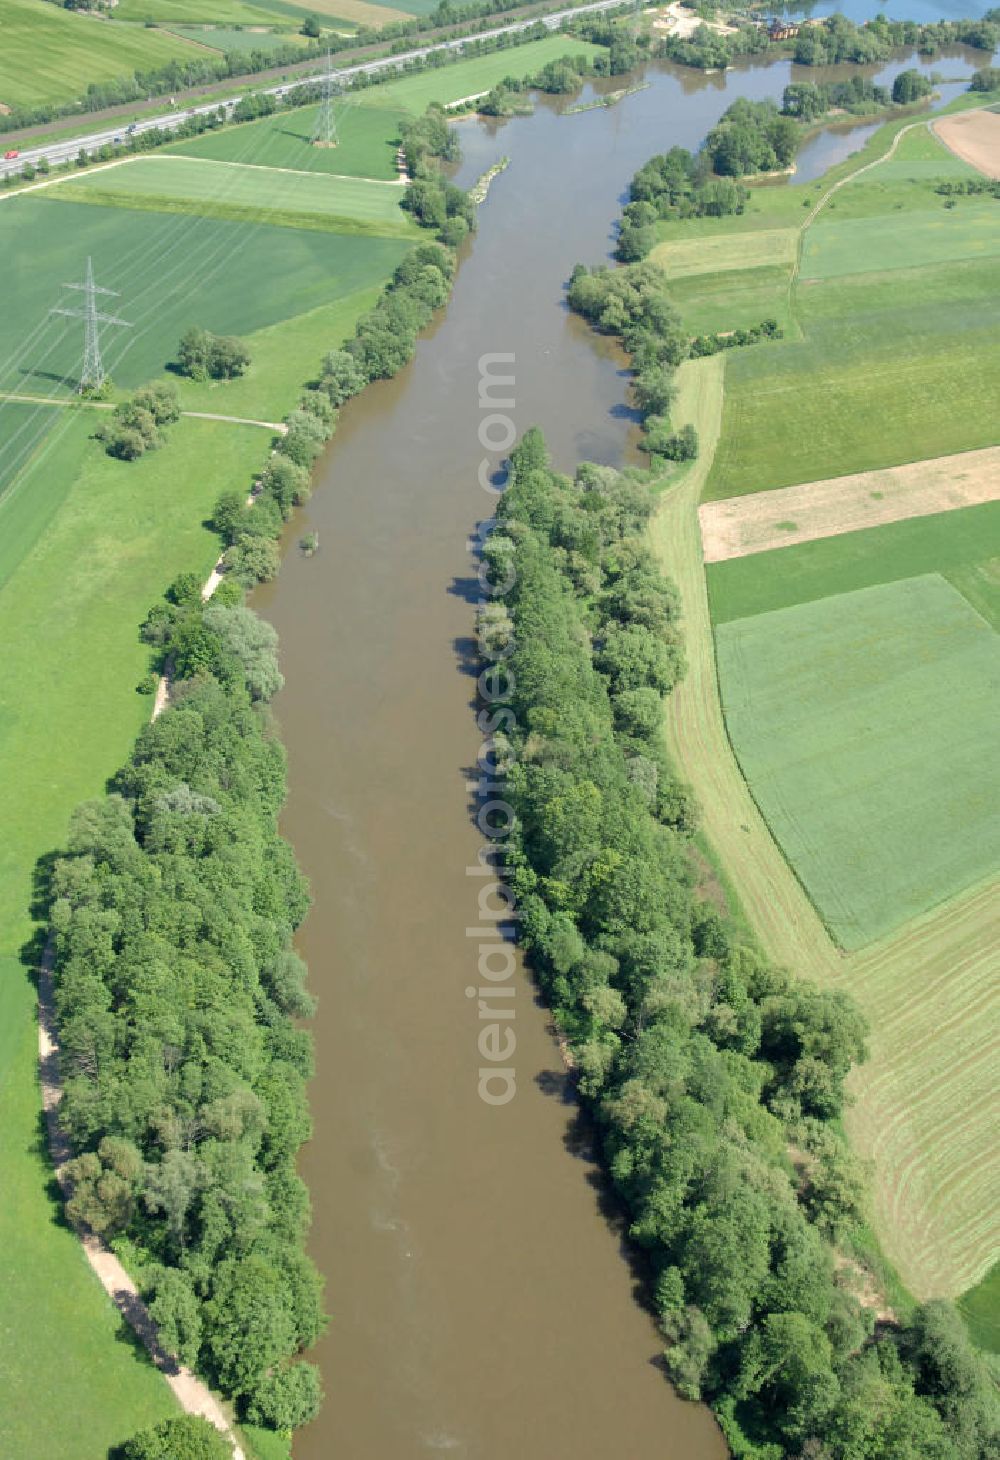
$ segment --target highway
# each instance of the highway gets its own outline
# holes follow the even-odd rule
[[[567,19],[581,14],[619,8],[623,0],[592,0],[586,4],[553,12],[545,16],[523,19],[479,33],[412,49],[406,52],[338,69],[336,75],[341,82],[360,75],[394,69],[436,51],[459,50],[473,42],[527,29],[541,22],[548,30],[555,30]],[[3,163],[4,173],[19,173],[26,164],[36,166],[44,158],[53,166],[76,158],[81,148],[90,153],[105,145],[125,141],[128,124],[123,120],[116,125],[94,132],[20,151],[17,158]],[[132,126],[134,135],[153,129],[173,129],[190,116],[215,112],[222,106],[229,112],[241,100],[242,96],[233,96],[222,102],[214,102],[191,107],[176,107],[166,113],[136,121]],[[263,93],[281,97],[298,88],[314,84],[322,73],[318,72],[259,90]]]

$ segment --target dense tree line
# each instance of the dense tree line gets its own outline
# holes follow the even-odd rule
[[[443,108],[432,103],[426,110],[424,115],[405,122],[401,130],[401,144],[405,159],[407,172],[410,177],[415,177],[426,171],[431,159],[442,161],[456,161],[461,154],[456,133],[448,124]]]
[[[649,1258],[668,1374],[683,1396],[711,1401],[735,1456],[750,1460],[987,1460],[1000,1439],[996,1393],[952,1306],[930,1302],[899,1325],[878,1325],[839,1275],[834,1249],[858,1224],[865,1182],[839,1130],[845,1075],[864,1054],[864,1020],[850,1000],[777,972],[720,909],[697,896],[689,848],[697,817],[689,793],[671,774],[661,735],[662,701],[684,669],[676,590],[658,574],[644,534],[653,498],[638,478],[584,465],[571,480],[550,470],[540,434],[531,430],[513,453],[511,478],[484,553],[496,599],[481,611],[480,645],[510,704],[490,747],[517,818],[506,845],[506,877],[517,899],[522,941],[575,1062],[579,1092],[594,1116],[611,1179],[631,1215],[631,1236]]]
[[[817,85],[811,82],[793,83],[784,88],[781,112],[805,122],[811,122],[823,117],[834,108],[858,115],[886,107],[891,99],[889,89],[873,83],[860,73],[844,81]]]
[[[1000,68],[994,67],[987,67],[977,70],[972,76],[969,88],[970,92],[987,92],[1000,89]]]
[[[615,269],[601,266],[591,270],[577,264],[571,277],[567,296],[570,307],[588,320],[597,331],[618,336],[632,358],[634,400],[642,414],[645,434],[643,449],[667,460],[683,460],[697,455],[697,441],[692,429],[685,433],[672,432],[668,411],[674,396],[673,373],[677,366],[690,355],[692,343],[668,297],[666,276],[658,266],[646,260]]]
[[[579,17],[572,22],[573,33],[604,48],[606,52],[594,58],[593,66],[596,74],[613,76],[623,75],[632,70],[649,54],[649,37],[643,34],[634,37],[630,26],[616,19],[612,12],[601,12]]]
[[[523,79],[513,76],[505,77],[483,98],[477,103],[477,111],[485,116],[508,117],[531,109],[526,94],[533,90],[552,95],[572,95],[578,92],[587,76],[597,74],[594,66],[585,54],[566,54],[549,62],[533,75]]]
[[[803,26],[793,44],[793,55],[796,63],[808,65],[828,65],[849,62],[863,64],[888,60],[894,50],[906,47],[917,49],[922,55],[933,56],[946,47],[962,44],[992,52],[1000,42],[1000,10],[991,10],[981,19],[963,19],[925,24],[909,21],[890,21],[883,14],[859,25],[840,15],[833,15],[814,25]]]
[[[455,249],[475,226],[476,213],[474,203],[468,193],[446,179],[440,170],[426,162],[419,164],[415,175],[411,174],[401,202],[403,209],[409,212],[420,226],[432,230],[443,243]]]
[[[935,184],[934,189],[938,194],[948,197],[988,195],[1000,199],[1000,180],[983,177],[966,177],[964,178],[945,178]]]
[[[632,262],[644,257],[656,241],[655,225],[659,220],[739,214],[744,211],[749,195],[748,190],[733,179],[712,176],[710,160],[705,152],[693,153],[678,145],[665,154],[653,156],[635,174],[629,187],[629,202],[623,210],[615,254],[623,262]]]
[[[55,994],[65,1092],[60,1116],[77,1155],[69,1164],[69,1216],[109,1240],[126,1237],[165,1350],[197,1368],[253,1422],[284,1430],[308,1421],[319,1404],[318,1371],[294,1357],[314,1342],[324,1324],[320,1278],[302,1248],[310,1201],[295,1168],[296,1152],[311,1130],[304,1086],[312,1068],[311,1038],[296,1022],[313,1007],[291,939],[308,906],[306,886],[276,825],[285,790],[284,755],[267,719],[266,701],[279,685],[274,632],[239,603],[202,603],[182,586],[159,626],[175,678],[172,708],[146,727],[106,798],[79,806],[71,821],[65,852],[54,861],[49,887]]]
[[[713,355],[725,350],[754,344],[773,339],[779,339],[784,335],[775,318],[764,319],[755,326],[741,327],[731,331],[705,334],[696,336],[691,340],[689,349],[690,357],[695,358]]]
[[[839,14],[801,25],[796,38],[772,41],[765,25],[740,22],[733,32],[722,34],[703,24],[691,37],[667,36],[657,44],[654,52],[684,65],[704,69],[722,69],[739,58],[774,50],[791,55],[798,64],[822,66],[844,63],[868,64],[886,61],[897,49],[914,48],[927,57],[935,55],[945,48],[961,44],[991,52],[1000,44],[1000,9],[991,9],[982,19],[965,19],[924,24],[911,21],[890,21],[882,14],[860,25]]]
[[[933,87],[931,80],[913,67],[899,73],[894,79],[892,90],[892,99],[895,104],[910,105],[931,95]]]

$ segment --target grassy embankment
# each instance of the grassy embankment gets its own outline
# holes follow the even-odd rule
[[[838,950],[771,835],[733,757],[719,702],[713,637],[696,514],[698,502],[995,443],[995,419],[985,407],[1000,379],[994,259],[970,253],[968,220],[980,211],[974,198],[946,211],[927,179],[972,174],[922,129],[906,134],[891,161],[835,192],[789,260],[788,229],[800,229],[823,189],[883,152],[899,123],[876,136],[863,154],[807,189],[756,190],[749,214],[703,226],[714,247],[704,274],[692,273],[700,224],[670,225],[658,256],[669,268],[675,242],[684,273],[671,291],[694,329],[726,328],[784,310],[786,341],[683,367],[677,420],[696,420],[704,448],[696,465],[665,495],[657,529],[659,552],[684,595],[691,673],[673,699],[668,729],[673,754],[703,801],[706,835],[743,910],[772,957],[822,982],[835,981],[856,996],[872,1022],[872,1059],[851,1078],[856,1101],[847,1122],[859,1150],[875,1162],[874,1221],[882,1244],[914,1293],[957,1295],[980,1278],[993,1260],[999,1172],[988,1159],[992,1020],[995,1016],[990,935],[996,868],[969,864],[962,836],[951,836],[936,872],[909,901],[907,924],[846,956]],[[997,511],[991,505],[883,527],[710,566],[712,604],[726,620],[931,572],[948,576],[935,593],[967,597],[962,617],[985,645],[983,615],[996,621]],[[916,768],[931,823],[983,750],[953,737],[931,770]],[[847,755],[840,765],[856,797],[855,843],[839,847],[838,891],[848,896],[879,800],[859,790],[859,757]],[[882,638],[861,635],[830,650],[825,669],[844,684],[837,713],[850,710],[849,673]],[[814,848],[830,803],[818,793],[816,766],[799,765],[803,783],[792,786],[788,757],[779,768],[778,792],[805,791]],[[914,732],[899,732],[877,782],[902,805]],[[893,685],[882,682],[867,702],[866,735],[889,726]],[[797,674],[787,684],[782,721],[791,727],[805,711],[809,676]],[[913,835],[892,854],[916,886],[926,848]],[[925,685],[944,724],[947,677],[959,671],[955,655]],[[756,295],[747,321],[729,316],[730,303],[747,285]],[[988,1290],[969,1297],[973,1318],[985,1309]],[[818,641],[801,647],[801,664],[817,654]],[[965,697],[980,687],[959,675]],[[845,217],[870,226],[845,229]]]
[[[246,338],[253,362],[245,378],[224,384],[177,381],[183,408],[275,420],[292,407],[325,353],[349,336],[410,242],[397,236],[371,238],[274,226],[265,208],[251,224],[193,215],[167,216],[51,198],[52,189],[0,204],[0,246],[8,263],[8,307],[0,320],[0,472],[9,460],[0,501],[0,632],[10,651],[0,699],[0,779],[5,837],[0,862],[0,1066],[6,1119],[0,1137],[0,1170],[8,1197],[0,1216],[5,1319],[0,1332],[0,1361],[7,1383],[0,1451],[29,1460],[104,1460],[108,1446],[172,1410],[173,1401],[93,1279],[74,1235],[63,1226],[40,1129],[34,989],[19,952],[31,932],[31,877],[37,858],[60,845],[71,810],[121,764],[151,704],[134,691],[149,661],[135,631],[146,610],[181,570],[207,572],[219,548],[202,522],[221,490],[246,488],[267,453],[268,433],[258,427],[184,419],[169,429],[165,446],[133,464],[112,461],[89,436],[97,411],[70,403],[81,351],[78,324],[46,319],[66,280],[78,280],[91,253],[101,281],[121,291],[113,306],[135,328],[105,334],[106,357],[120,390],[161,375],[184,329],[194,323]],[[404,104],[381,98],[368,125],[355,133],[357,148],[383,158],[395,145]],[[481,69],[471,61],[432,74],[445,101],[480,88]],[[529,73],[554,54],[551,41],[505,54],[504,69]],[[261,1460],[278,1460],[280,1439],[251,1434]],[[5,452],[15,432],[28,425],[31,445],[21,456]],[[3,393],[51,396],[49,404],[13,403]],[[261,202],[282,174],[260,170]],[[253,143],[243,142],[240,158],[266,168]],[[302,155],[316,155],[301,138]]]
[[[219,161],[158,155],[136,158],[49,189],[49,198],[149,212],[178,213],[313,229],[347,235],[406,238],[416,242],[420,229],[400,207],[402,190],[394,184],[370,179],[286,171]]]

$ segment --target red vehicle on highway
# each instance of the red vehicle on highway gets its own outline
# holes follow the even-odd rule
[[[18,158],[19,154],[19,150],[15,149],[5,151],[4,160],[12,160]]]

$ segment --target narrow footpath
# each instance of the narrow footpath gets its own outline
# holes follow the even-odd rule
[[[115,1254],[93,1233],[78,1231],[87,1261],[111,1300],[141,1340],[185,1413],[205,1418],[226,1436],[232,1447],[234,1460],[247,1460],[234,1434],[231,1420],[217,1397],[189,1368],[179,1365],[160,1345],[155,1324],[133,1281]],[[65,1196],[69,1194],[66,1166],[73,1153],[57,1113],[62,1097],[58,1039],[56,1035],[52,973],[55,946],[49,940],[38,971],[38,1015],[40,1080],[52,1167]]]

